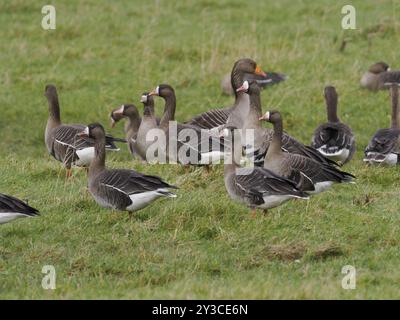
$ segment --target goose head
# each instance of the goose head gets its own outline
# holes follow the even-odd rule
[[[57,96],[57,91],[55,86],[51,84],[47,84],[49,85],[46,85],[45,89],[45,93],[44,94],[47,98],[51,98],[52,97]]]
[[[257,95],[260,94],[260,87],[256,80],[245,80],[242,85],[242,86],[236,89],[236,92],[244,92],[250,95],[255,94]]]
[[[111,122],[111,127],[114,127],[116,123],[125,117],[139,117],[139,113],[136,106],[133,104],[124,104],[119,107],[113,110],[112,111],[110,116]]]
[[[370,67],[368,71],[371,73],[375,74],[379,74],[383,72],[390,71],[390,68],[388,64],[384,62],[377,62]]]
[[[175,95],[174,90],[170,85],[166,84],[161,84],[158,86],[147,95],[150,96],[159,96],[165,98],[169,97],[170,96]]]
[[[79,138],[80,137],[91,138],[95,140],[98,140],[105,139],[105,133],[104,129],[102,125],[98,123],[91,123],[93,124],[89,124],[82,132],[78,133]]]
[[[282,118],[280,112],[275,110],[271,110],[273,111],[268,111],[258,119],[261,121],[264,121],[272,123],[276,123],[282,121]]]
[[[232,72],[238,72],[259,75],[265,77],[267,76],[265,72],[262,69],[254,60],[248,58],[244,58],[236,61],[232,70]]]

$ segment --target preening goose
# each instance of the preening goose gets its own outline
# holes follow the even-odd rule
[[[163,150],[165,157],[165,161],[175,163],[195,165],[207,165],[222,161],[224,147],[220,138],[212,134],[207,130],[199,128],[195,126],[187,124],[180,124],[175,122],[176,98],[174,89],[169,84],[161,84],[148,94],[162,97],[165,101],[164,113],[162,117],[158,128],[165,133],[165,144]]]
[[[246,80],[257,80],[257,82],[260,86],[261,88],[265,88],[281,82],[286,80],[287,78],[286,74],[267,71],[265,75],[261,74],[257,74],[249,75]],[[221,82],[221,84],[222,92],[227,95],[234,95],[234,90],[232,86],[231,79],[231,74],[226,74],[223,78]]]
[[[231,154],[225,158],[224,169],[224,180],[226,189],[230,197],[234,200],[242,203],[251,208],[254,216],[256,207],[264,210],[278,206],[291,199],[298,198],[307,199],[308,195],[297,188],[295,182],[280,176],[267,169],[260,167],[250,167],[244,168],[240,167],[238,160],[240,156],[240,143],[238,147],[236,142],[240,142],[240,134],[234,127],[227,127],[222,130],[222,135],[232,141]]]
[[[235,101],[233,106],[219,109],[213,109],[196,116],[186,123],[202,129],[213,129],[227,124],[231,126],[236,126],[237,128],[241,128],[242,120],[247,114],[249,106],[249,101],[247,96],[236,92],[236,89],[241,86],[246,77],[255,76],[265,77],[266,75],[253,59],[244,58],[236,61],[232,69],[230,77],[231,85],[234,89]]]
[[[324,90],[324,94],[326,102],[328,122],[321,125],[316,129],[313,135],[311,146],[319,151],[323,155],[331,160],[339,162],[343,164],[351,160],[356,148],[354,135],[350,127],[340,121],[337,115],[338,96],[334,86],[327,86]]]
[[[105,157],[106,159],[105,148],[106,142],[104,128],[99,124],[95,123],[87,126],[79,135],[84,136],[94,139],[95,156],[92,160],[89,169],[89,191],[95,200],[100,206],[111,209],[131,212],[139,210],[147,206],[155,200],[161,197],[165,197],[172,198],[177,196],[168,190],[178,188],[165,182],[160,178],[156,176],[145,175],[134,170],[120,169],[107,169],[105,165]]]
[[[283,127],[281,114],[277,111],[268,111],[259,119],[273,123],[274,130],[273,137],[269,147],[265,158],[264,167],[279,175],[296,181],[298,177],[302,178],[299,187],[312,194],[322,192],[328,189],[334,183],[351,182],[354,176],[348,173],[341,171],[332,165],[322,163],[298,154],[289,153],[282,151],[282,145]],[[315,186],[310,188],[310,181]]]
[[[387,89],[390,87],[386,84],[395,83],[400,84],[400,70],[395,71],[391,71],[389,65],[384,62],[378,62],[371,66],[367,72],[363,74],[360,82],[362,87],[366,88],[372,91]]]
[[[0,193],[0,224],[3,224],[19,218],[31,217],[38,216],[39,212],[37,209],[33,208],[24,202],[14,197]]]
[[[273,134],[273,129],[262,127],[259,120],[262,114],[260,94],[260,89],[258,84],[254,81],[250,81],[245,80],[241,86],[236,91],[249,97],[249,103],[250,107],[245,117],[243,114],[242,134],[247,134],[252,132],[254,136],[254,142],[251,144],[247,143],[245,146],[247,155],[254,158],[254,165],[263,166],[265,156],[269,147]],[[333,164],[333,162],[322,155],[312,147],[306,146],[286,133],[283,133],[282,138],[282,147],[285,151],[296,154],[299,154],[323,163]]]
[[[45,89],[45,95],[48,101],[49,113],[48,119],[45,132],[45,142],[48,152],[57,160],[63,163],[67,170],[67,177],[71,176],[71,165],[87,167],[94,156],[94,140],[77,137],[77,133],[81,132],[86,127],[79,124],[62,124],[61,122],[59,102],[56,87],[53,85],[47,85]],[[125,140],[112,137],[111,135],[106,135],[106,146],[107,150],[119,151],[119,149],[114,143],[115,141],[126,142]]]
[[[382,129],[378,130],[372,138],[365,150],[365,155],[364,162],[371,164],[383,164],[392,166],[400,163],[400,126],[398,99],[399,99],[398,84],[396,83],[391,85],[391,89],[390,89],[392,105],[391,126],[390,128]]]

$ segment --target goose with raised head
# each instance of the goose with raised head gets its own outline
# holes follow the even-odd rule
[[[335,87],[331,86],[327,86],[324,90],[324,95],[326,103],[328,122],[320,125],[313,134],[311,146],[319,151],[324,156],[334,161],[344,164],[349,161],[350,161],[353,156],[356,149],[355,138],[351,128],[346,124],[340,121],[337,114],[338,96]]]
[[[143,174],[133,170],[123,169],[107,169],[105,165],[105,157],[106,159],[105,148],[106,142],[104,129],[99,123],[94,123],[87,126],[79,135],[90,138],[94,140],[95,156],[92,160],[89,168],[88,183],[89,191],[97,203],[103,207],[117,210],[133,212],[144,208],[157,199],[163,197],[173,198],[177,195],[168,190],[178,188],[165,182],[160,177]]]
[[[391,85],[391,89],[390,89],[392,105],[391,124],[391,128],[379,129],[372,138],[365,150],[364,162],[371,164],[384,164],[390,166],[400,164],[400,136],[399,101],[399,88],[397,83]]]
[[[260,95],[260,88],[257,82],[245,80],[241,86],[236,90],[249,97],[249,103],[250,107],[248,113],[244,118],[242,126],[242,133],[245,135],[253,132],[254,143],[245,145],[246,153],[248,157],[252,157],[255,165],[262,166],[273,135],[273,129],[262,127],[259,119],[262,115],[262,111]],[[299,154],[322,163],[334,164],[334,162],[326,158],[313,148],[305,145],[295,139],[286,133],[283,133],[282,140],[282,149],[290,153]]]
[[[265,158],[264,167],[272,171],[277,174],[287,178],[297,180],[296,177],[302,177],[300,183],[303,190],[311,194],[319,193],[328,189],[332,184],[337,183],[351,182],[354,176],[348,173],[342,171],[331,165],[322,163],[298,154],[294,154],[282,151],[282,147],[283,127],[281,114],[277,111],[267,111],[260,119],[260,121],[267,121],[273,124],[273,136]],[[310,181],[313,187],[310,187]]]
[[[0,193],[0,225],[14,220],[20,218],[30,217],[34,217],[39,215],[39,211],[36,209],[30,206],[26,203],[14,197]]]
[[[210,110],[196,116],[186,123],[202,129],[212,129],[220,127],[226,124],[231,126],[235,126],[240,129],[243,119],[247,114],[249,106],[249,101],[247,96],[237,92],[236,89],[241,86],[246,77],[256,76],[265,77],[266,75],[264,71],[257,64],[254,60],[248,58],[244,58],[236,61],[232,69],[230,77],[231,87],[234,88],[235,101],[233,106],[224,108]]]
[[[241,139],[240,134],[234,127],[228,126],[222,130],[221,135],[230,140],[232,144],[231,148],[232,152],[225,158],[224,169],[224,180],[226,189],[230,197],[234,200],[242,203],[251,208],[253,216],[256,208],[258,208],[266,210],[270,208],[276,207],[291,199],[299,198],[302,199],[308,199],[308,195],[304,192],[298,189],[296,185],[293,181],[278,175],[268,169],[260,167],[240,167],[239,160],[241,148],[237,148],[237,142]]]
[[[392,71],[387,63],[383,62],[377,62],[370,67],[367,72],[364,73],[362,77],[360,82],[361,86],[371,91],[375,91],[380,90],[389,89],[391,83],[395,83],[400,84],[400,70]]]
[[[57,160],[63,163],[67,170],[67,177],[71,176],[71,166],[73,165],[83,167],[89,166],[91,160],[94,156],[94,144],[93,140],[79,137],[76,135],[86,127],[80,124],[62,124],[61,122],[59,102],[56,87],[53,85],[47,85],[45,89],[45,95],[48,101],[49,114],[45,132],[45,142],[48,152]],[[118,151],[119,149],[114,142],[127,142],[123,139],[114,138],[110,135],[106,135],[106,146],[107,150]]]

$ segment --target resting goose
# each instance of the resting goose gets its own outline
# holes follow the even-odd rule
[[[223,144],[218,136],[210,134],[209,130],[201,129],[192,125],[175,123],[176,98],[174,89],[169,84],[161,84],[148,94],[162,97],[165,101],[164,113],[160,121],[158,128],[165,133],[166,144],[163,149],[166,160],[170,162],[177,162],[182,164],[201,165],[207,165],[219,162],[223,157]],[[176,150],[172,149],[176,147]]]
[[[243,203],[252,209],[253,216],[257,207],[264,210],[278,206],[291,199],[297,198],[304,199],[308,199],[308,195],[297,188],[294,182],[278,175],[267,169],[260,167],[244,168],[239,166],[239,161],[235,160],[241,155],[234,151],[239,149],[234,147],[239,138],[240,140],[240,135],[234,127],[228,126],[222,130],[222,135],[232,141],[231,156],[225,158],[224,171],[224,180],[226,189],[230,197],[234,200]]]
[[[378,130],[372,138],[365,150],[365,155],[364,162],[371,164],[383,164],[392,166],[400,163],[400,132],[399,123],[400,125],[398,99],[399,99],[398,84],[392,84],[390,92],[391,92],[392,107],[391,124],[391,128],[382,129]]]
[[[267,71],[269,72],[265,72],[265,75],[261,74],[257,74],[249,75],[247,79],[250,80],[257,80],[257,81],[261,88],[265,88],[281,82],[286,80],[287,76],[286,75],[281,73],[271,72]],[[222,92],[227,95],[234,95],[234,92],[231,81],[231,74],[226,74],[223,78],[221,82],[221,84]]]
[[[32,217],[40,215],[37,209],[31,207],[24,202],[14,197],[0,193],[0,224],[3,224],[19,218]]]
[[[71,176],[71,165],[85,167],[89,166],[91,160],[94,156],[94,142],[90,139],[86,139],[77,137],[77,133],[81,132],[86,127],[79,124],[62,124],[61,121],[59,103],[56,87],[53,85],[47,85],[45,89],[45,95],[48,101],[49,113],[48,119],[45,132],[45,142],[48,152],[57,160],[63,163],[67,170],[67,177]],[[114,143],[115,141],[126,142],[125,140],[106,135],[106,146],[107,150],[118,151],[118,147]]]
[[[252,145],[246,145],[246,152],[248,156],[254,157],[254,164],[260,166],[264,165],[264,159],[273,135],[273,129],[262,127],[259,119],[262,114],[260,94],[260,88],[257,82],[245,80],[242,85],[236,91],[251,98],[249,102],[250,107],[247,114],[243,119],[242,129],[242,133],[246,135],[247,130],[253,130],[254,137],[254,141]],[[302,155],[322,163],[334,164],[335,163],[321,155],[318,151],[311,147],[304,145],[286,133],[283,133],[282,140],[282,148],[288,152]]]
[[[316,129],[313,135],[311,146],[319,151],[324,156],[334,161],[344,164],[349,161],[350,161],[354,154],[356,148],[354,135],[350,127],[340,121],[337,115],[338,96],[334,86],[327,86],[324,90],[324,94],[326,102],[328,122],[321,125]]]
[[[231,87],[235,88],[234,95],[235,93],[235,101],[232,107],[217,109],[213,109],[196,116],[186,123],[202,129],[212,129],[217,128],[226,124],[240,128],[241,128],[242,120],[247,114],[249,106],[249,100],[247,96],[236,92],[236,89],[241,86],[245,78],[252,76],[258,76],[265,77],[266,75],[253,59],[244,58],[236,61],[232,69],[230,79],[231,83]]]
[[[360,82],[362,87],[369,89],[371,91],[375,91],[379,90],[388,89],[388,83],[396,83],[400,84],[400,70],[396,71],[391,71],[389,65],[384,62],[378,62],[371,66],[367,72],[363,74]]]
[[[282,140],[283,132],[282,117],[278,111],[268,111],[259,119],[273,123],[274,130],[273,137],[269,147],[265,158],[264,167],[281,176],[291,179],[301,177],[302,179],[300,183],[304,191],[314,194],[322,192],[326,190],[334,183],[351,182],[354,176],[348,173],[341,171],[334,166],[321,163],[301,155],[289,153],[282,151]],[[310,188],[310,180],[315,188]]]
[[[160,178],[156,176],[145,175],[134,170],[122,169],[107,169],[105,165],[105,157],[106,159],[105,148],[106,142],[104,128],[99,124],[95,123],[87,126],[79,135],[88,137],[94,140],[95,156],[92,160],[89,169],[89,191],[95,200],[100,206],[111,209],[131,212],[139,210],[147,206],[155,200],[161,197],[167,197],[172,198],[177,196],[168,190],[178,188],[165,182]]]

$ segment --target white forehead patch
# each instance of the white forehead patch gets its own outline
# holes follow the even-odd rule
[[[250,89],[249,88],[249,83],[247,80],[243,82],[243,88],[246,90]]]
[[[148,98],[147,95],[142,95],[140,101],[140,102],[145,103],[146,103]]]
[[[89,127],[86,127],[84,131],[84,132],[88,137],[89,135]]]
[[[265,114],[265,116],[264,116],[266,120],[269,120],[270,118],[270,113],[268,110]]]
[[[159,86],[157,86],[155,90],[156,94],[159,95]]]

